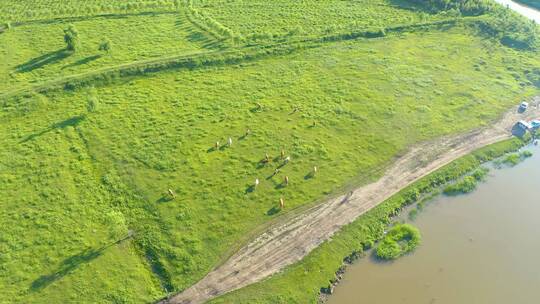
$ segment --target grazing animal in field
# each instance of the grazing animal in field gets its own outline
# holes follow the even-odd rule
[[[285,156],[285,152],[284,149],[282,149],[280,155],[282,160]]]
[[[245,136],[246,138],[249,134],[250,136],[251,131],[248,127],[246,130]]]
[[[313,169],[313,175],[315,175],[318,171],[318,167],[316,166],[314,166]]]
[[[255,179],[254,187],[257,187],[258,186],[260,182],[258,178]]]
[[[277,175],[280,171],[280,169],[278,168],[276,168],[273,174],[273,176]]]
[[[168,193],[169,195],[172,199],[176,198],[176,196],[173,190],[172,189],[168,189]]]
[[[287,176],[285,176],[284,180],[284,184],[287,185],[289,184],[289,177]]]
[[[284,200],[283,198],[280,198],[280,209],[284,209],[285,205]]]
[[[218,150],[220,146],[220,142],[218,140],[215,144],[215,150]]]
[[[287,156],[284,161],[285,164],[289,163],[291,159],[291,157],[289,156]]]
[[[231,137],[229,137],[228,142],[229,147],[232,146],[233,141]]]

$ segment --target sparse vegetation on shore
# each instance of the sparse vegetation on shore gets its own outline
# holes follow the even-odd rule
[[[511,166],[509,167],[515,166],[523,161],[528,158],[532,156],[532,152],[526,150],[518,153],[513,153],[508,155],[502,159],[497,161],[497,165],[502,165]]]
[[[443,192],[447,195],[453,195],[464,194],[472,192],[476,189],[478,183],[484,180],[489,170],[483,167],[476,170],[469,175],[466,176],[456,182],[445,187]]]

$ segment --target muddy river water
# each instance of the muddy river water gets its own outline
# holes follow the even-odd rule
[[[350,266],[328,303],[333,304],[356,304],[360,303],[379,304],[405,303],[412,304],[454,304],[458,303],[491,304],[507,303],[532,304],[540,303],[540,147],[529,147],[535,155],[512,168],[492,169],[488,178],[475,192],[467,195],[452,197],[441,196],[429,202],[412,223],[419,228],[422,234],[422,244],[414,253],[390,263],[381,263],[368,256]]]

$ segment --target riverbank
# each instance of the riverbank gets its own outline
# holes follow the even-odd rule
[[[484,164],[502,157],[510,153],[517,151],[530,142],[528,139],[520,139],[516,138],[504,141],[482,148],[453,162],[405,189],[399,194],[382,204],[391,204],[391,200],[400,200],[403,202],[394,213],[388,213],[388,224],[397,219],[406,217],[401,211],[409,206],[419,203],[425,204],[426,201],[431,200],[436,196],[440,195],[445,187],[474,172]],[[362,247],[362,250],[353,252],[348,256],[343,259],[343,264],[337,272],[335,279],[331,280],[329,286],[321,288],[320,303],[325,303],[343,278],[347,268],[363,256],[365,251],[372,249],[374,243],[379,241],[384,234],[375,236],[377,238],[374,242]]]
[[[399,223],[411,223],[422,231],[423,244],[414,252],[391,263],[382,263],[372,258],[374,253],[369,251],[368,258],[364,258],[349,266],[334,294],[329,299],[328,304],[354,304],[361,297],[365,302],[374,304],[391,303],[416,304],[425,303],[449,304],[474,302],[479,304],[534,303],[536,299],[536,287],[540,281],[540,275],[529,270],[539,267],[534,253],[538,252],[540,244],[536,241],[537,217],[540,207],[536,198],[539,194],[536,184],[540,175],[540,158],[538,145],[527,145],[521,153],[532,151],[532,156],[519,165],[499,165],[507,156],[481,167],[493,168],[484,182],[471,194],[455,196],[440,195],[423,204],[422,211],[413,219],[408,219],[406,211],[417,210],[417,206],[413,205],[403,210],[402,214],[392,221]]]
[[[321,245],[338,231],[355,220],[359,216],[369,211],[396,194],[407,192],[410,185],[457,159],[466,155],[482,147],[511,137],[512,128],[518,120],[540,116],[540,110],[537,106],[540,98],[536,98],[528,112],[519,114],[516,107],[508,112],[498,121],[485,128],[457,136],[442,139],[418,145],[396,160],[381,179],[345,195],[340,196],[323,204],[316,206],[284,223],[270,229],[258,237],[234,255],[226,262],[207,275],[204,279],[168,301],[168,303],[183,303],[188,300],[192,303],[203,303],[217,296],[257,282],[304,258],[313,250]],[[364,233],[367,228],[370,232],[378,227],[378,233],[384,231],[386,224],[377,222],[366,224],[366,228],[361,229],[356,233]],[[382,211],[395,213],[400,209],[403,202],[397,202],[394,209]],[[425,191],[407,193],[414,198]],[[335,265],[333,272],[340,266],[333,262],[328,265]],[[482,156],[487,158],[492,153]],[[446,181],[442,178],[441,183]]]

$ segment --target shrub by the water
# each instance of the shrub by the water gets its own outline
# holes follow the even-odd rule
[[[381,242],[376,251],[377,257],[387,260],[392,260],[412,251],[420,244],[421,238],[419,230],[414,226],[407,224],[400,224],[395,226],[389,231]]]
[[[460,181],[454,184],[448,186],[444,189],[444,193],[448,195],[453,195],[469,193],[475,190],[478,182],[473,176],[467,176]]]
[[[498,162],[499,165],[503,164],[512,167],[518,164],[524,160],[532,156],[532,152],[528,151],[523,151],[519,153],[514,153],[507,156],[505,158]]]
[[[459,181],[446,187],[443,192],[447,195],[454,195],[470,193],[476,189],[478,182],[483,181],[489,171],[487,168],[479,168],[473,172]]]

